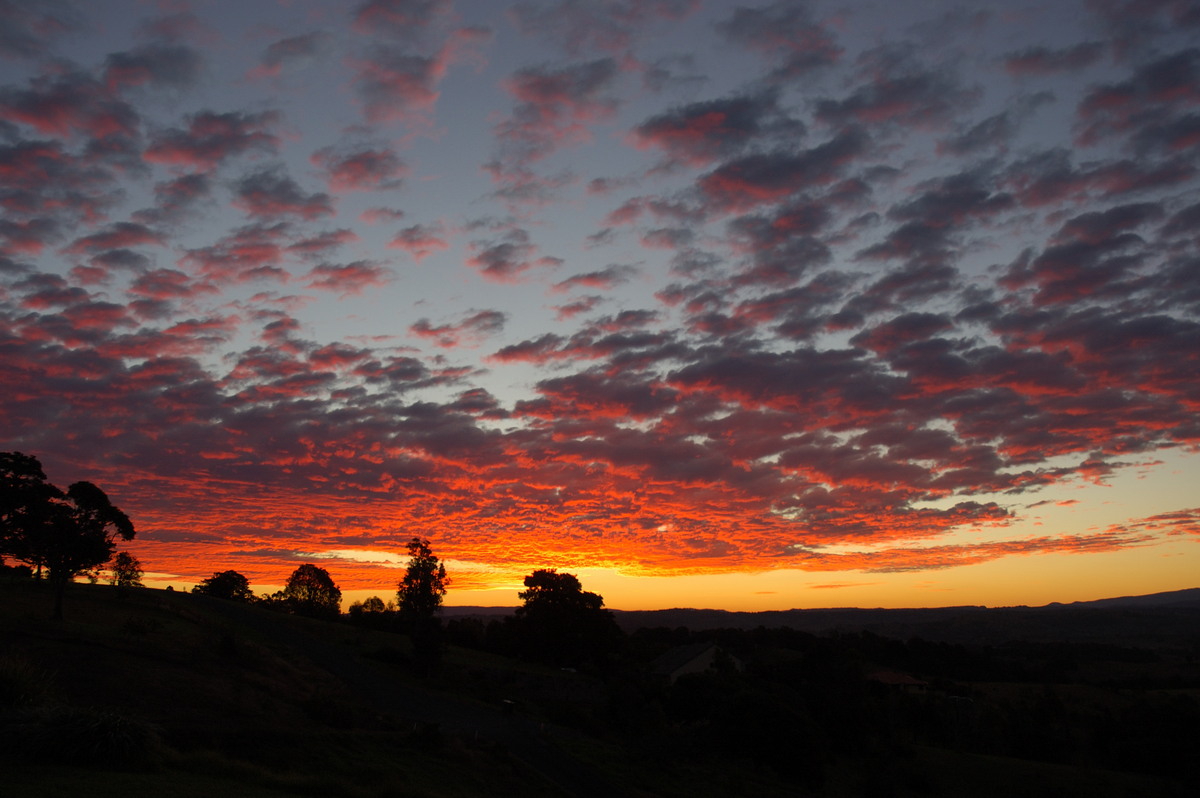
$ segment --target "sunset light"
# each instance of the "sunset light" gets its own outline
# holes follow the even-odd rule
[[[146,585],[183,590],[227,568],[245,575],[256,593],[276,591],[300,563],[326,568],[349,601],[395,597],[411,538],[426,538],[450,577],[445,605],[516,606],[523,577],[536,569],[570,570],[611,609],[997,606],[1079,601],[1197,587],[1200,562],[1200,17],[1191,3],[1098,1],[977,3],[663,0],[167,2],[111,0],[101,3],[0,3],[0,450],[36,456],[54,485],[92,481],[132,520]]]

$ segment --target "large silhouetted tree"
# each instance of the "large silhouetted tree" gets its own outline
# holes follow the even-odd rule
[[[234,570],[227,570],[222,572],[214,573],[212,577],[204,579],[192,588],[192,593],[210,596],[223,599],[242,602],[251,602],[254,598],[247,577]]]
[[[516,610],[516,623],[523,653],[530,658],[562,666],[574,666],[586,663],[601,663],[622,636],[610,613],[603,609],[603,598],[598,594],[583,590],[579,579],[573,574],[558,572],[554,569],[541,569],[524,578],[526,589],[518,594],[525,604]]]
[[[441,625],[438,616],[449,581],[444,566],[432,552],[429,541],[415,536],[408,544],[410,559],[404,576],[398,585],[397,598],[401,622],[410,635],[413,642],[415,658],[420,669],[427,673],[435,671],[440,661],[441,645]]]
[[[51,502],[62,499],[64,495],[58,488],[49,483],[37,458],[17,452],[0,452],[0,555],[7,555],[31,565],[40,577],[43,565],[38,556],[40,535],[45,532]]]
[[[104,491],[89,482],[75,482],[64,492],[48,482],[37,458],[17,452],[0,452],[0,553],[29,564],[40,575],[45,572],[54,589],[54,618],[62,618],[62,601],[66,586],[80,573],[104,565],[112,556],[117,537],[126,540],[134,538],[135,530],[128,516],[111,503]]]
[[[279,596],[283,605],[292,613],[313,617],[336,618],[340,611],[341,592],[325,569],[311,564],[305,564],[298,567],[288,579],[285,588]]]

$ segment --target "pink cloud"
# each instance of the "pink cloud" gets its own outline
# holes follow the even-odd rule
[[[472,243],[472,249],[477,253],[467,259],[467,264],[479,270],[483,278],[496,282],[514,283],[520,281],[524,273],[535,268],[556,268],[564,262],[559,258],[537,255],[537,247],[531,243],[528,233],[521,229],[512,229],[498,241],[483,241]]]
[[[313,268],[305,277],[308,287],[333,292],[343,296],[360,294],[367,288],[384,285],[391,279],[391,271],[385,267],[368,261],[361,260],[346,264],[321,264]]]
[[[295,181],[278,168],[265,168],[245,175],[236,182],[234,203],[252,216],[267,220],[285,216],[298,216],[303,219],[311,220],[334,213],[332,198],[324,192],[306,194]]]
[[[450,245],[443,237],[444,233],[443,227],[440,223],[432,225],[415,225],[402,229],[387,246],[394,249],[400,249],[408,252],[418,262],[435,252],[448,249]]]
[[[506,314],[497,311],[487,310],[474,313],[456,324],[433,325],[426,319],[421,319],[409,327],[409,334],[432,341],[438,346],[444,348],[454,348],[477,345],[486,336],[501,331],[507,320]]]
[[[330,189],[334,191],[368,191],[391,190],[399,188],[408,172],[408,167],[391,149],[384,147],[365,147],[338,149],[330,147],[323,148],[312,155],[311,162],[325,171]]]
[[[187,129],[173,128],[162,131],[153,136],[144,153],[145,159],[151,162],[179,166],[185,166],[202,171],[210,171],[227,159],[248,152],[275,153],[280,139],[269,129],[279,122],[279,115],[275,112],[248,114],[234,112],[222,113],[203,111],[189,117]]]

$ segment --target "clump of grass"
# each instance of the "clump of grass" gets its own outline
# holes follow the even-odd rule
[[[122,769],[135,769],[149,766],[160,760],[164,748],[158,729],[147,721],[126,716],[109,710],[58,706],[44,706],[11,713],[0,719],[0,749],[15,760],[60,765]]]
[[[23,658],[15,655],[0,656],[0,712],[51,705],[58,702],[59,696],[51,675]]]

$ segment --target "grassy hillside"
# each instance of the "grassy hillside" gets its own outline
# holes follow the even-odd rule
[[[668,685],[651,677],[645,664],[681,638],[681,629],[630,636],[607,674],[573,673],[451,645],[436,678],[417,677],[408,638],[386,631],[283,615],[257,607],[166,591],[72,585],[63,622],[49,621],[51,598],[44,583],[0,580],[0,794],[7,796],[282,796],[309,795],[384,798],[388,796],[867,796],[1104,796],[1189,794],[1178,773],[1162,777],[1153,764],[1171,755],[1162,746],[1191,746],[1189,739],[1155,723],[1190,724],[1196,713],[1195,669],[1190,660],[1112,662],[1113,652],[1098,652],[1106,670],[1092,677],[1096,662],[1076,662],[1073,685],[1043,683],[1030,674],[1063,653],[1021,649],[994,656],[951,647],[897,643],[870,637],[817,638],[800,632],[727,632],[715,637],[739,662]],[[928,679],[931,690],[916,696],[891,692],[867,677],[880,664]],[[1112,717],[1113,739],[1085,740],[1092,727],[1075,722],[1080,711]],[[1119,731],[1140,711],[1149,725],[1143,737]],[[1122,772],[1109,771],[1102,750],[1133,763]],[[1136,751],[1141,739],[1158,750]]]
[[[528,719],[507,717],[498,708],[438,684],[429,685],[407,674],[408,640],[395,635],[267,612],[263,609],[178,593],[140,589],[121,594],[107,586],[74,585],[69,593],[66,622],[48,622],[49,596],[39,583],[0,583],[0,736],[6,761],[4,795],[210,795],[222,789],[236,795],[469,796],[493,794],[562,795],[550,777],[511,755],[536,747],[537,739],[526,740]],[[455,660],[455,667],[478,665],[487,655],[472,654]]]

